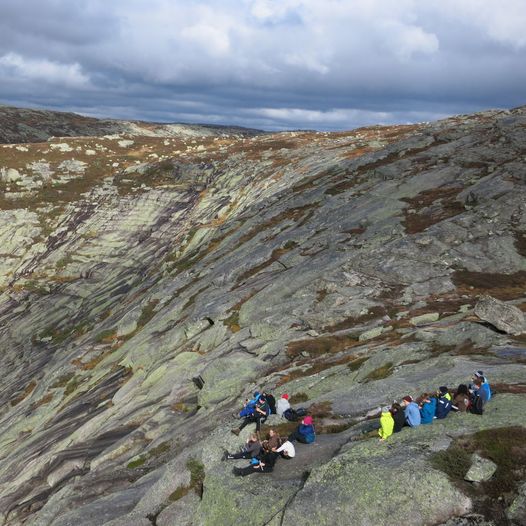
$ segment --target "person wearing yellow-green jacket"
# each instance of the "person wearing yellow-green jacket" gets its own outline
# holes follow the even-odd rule
[[[392,415],[390,411],[390,407],[388,406],[382,408],[380,420],[380,424],[379,435],[381,441],[385,440],[393,434],[394,424],[394,420]]]

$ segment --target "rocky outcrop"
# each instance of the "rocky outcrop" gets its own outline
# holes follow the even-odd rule
[[[526,319],[523,312],[516,306],[510,305],[489,296],[485,296],[475,305],[474,313],[481,319],[489,323],[500,330],[513,335],[519,335],[526,332]]]
[[[496,427],[524,426],[526,371],[523,336],[494,330],[493,322],[483,323],[473,309],[486,294],[523,311],[526,303],[524,148],[526,113],[522,109],[462,116],[431,124],[369,128],[338,134],[295,132],[250,137],[234,134],[156,136],[138,128],[112,136],[51,139],[46,143],[0,146],[0,167],[18,172],[19,178],[1,183],[0,345],[3,351],[0,398],[0,524],[183,524],[290,524],[302,521],[359,524],[406,522],[413,524],[438,523],[469,512],[490,521],[496,518],[432,460],[433,453],[448,449],[452,438]],[[236,479],[221,454],[240,446],[246,437],[230,434],[241,401],[258,388],[290,393],[293,404],[305,406],[315,418],[319,437],[312,447],[300,446],[294,461],[279,461],[275,473]],[[383,443],[368,435],[379,424],[363,415],[400,397],[467,383],[474,370],[483,370],[496,393],[483,416],[453,415],[444,421],[400,434]],[[248,517],[244,503],[255,501],[263,479],[267,488],[264,506],[252,506]],[[398,480],[414,488],[414,504],[393,489]],[[448,496],[445,503],[429,502],[432,488]],[[276,416],[268,422],[285,433],[291,431]]]

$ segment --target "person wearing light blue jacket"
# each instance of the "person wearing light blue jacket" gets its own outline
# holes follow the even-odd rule
[[[404,412],[406,420],[406,425],[412,427],[416,427],[421,424],[421,418],[419,406],[413,400],[412,396],[407,396],[402,399],[401,406],[404,408]]]
[[[437,401],[435,397],[431,397],[425,392],[421,397],[420,409],[421,419],[421,424],[428,424],[432,423],[436,412],[436,407]]]

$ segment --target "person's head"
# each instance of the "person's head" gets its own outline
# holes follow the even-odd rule
[[[313,424],[313,420],[312,416],[305,416],[302,422],[305,425],[311,425]]]
[[[477,377],[477,378],[474,379],[474,384],[476,388],[480,388],[483,382],[482,379]]]
[[[384,406],[383,408],[382,406],[381,412],[384,413],[389,413],[390,411],[390,406]]]
[[[429,396],[431,396],[427,393],[422,393],[416,400],[418,404],[423,404],[421,403],[429,402]]]
[[[469,391],[468,386],[464,384],[460,384],[457,389],[457,394],[465,395],[469,395]]]
[[[412,401],[413,403],[413,398],[409,395],[408,395],[404,397],[403,398],[401,402],[401,407],[405,407],[408,406]]]
[[[253,397],[256,398],[260,396],[260,392],[259,391],[255,391],[253,394]]]
[[[402,409],[400,404],[398,402],[394,402],[391,407],[391,413],[394,414],[395,414]]]
[[[256,442],[258,439],[257,435],[255,433],[251,433],[248,438],[249,441],[252,442]]]
[[[275,430],[271,428],[268,433],[269,438],[271,438],[275,436],[276,436],[276,434]]]
[[[485,379],[483,372],[484,371],[478,370],[479,371],[475,371],[472,377],[474,383],[477,378],[481,380],[482,383],[484,383]]]
[[[448,390],[447,386],[440,386],[437,392],[438,396],[442,397],[448,394]]]
[[[263,395],[262,394],[258,400],[258,405],[263,405],[266,401]]]
[[[282,394],[281,398],[282,398],[288,401],[289,397],[290,396],[286,393],[284,394]]]

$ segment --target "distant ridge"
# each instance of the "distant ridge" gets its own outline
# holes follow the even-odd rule
[[[134,136],[168,137],[185,136],[210,136],[229,135],[252,136],[265,133],[259,130],[233,126],[198,124],[170,123],[153,123],[141,121],[130,121],[111,119],[98,119],[69,112],[63,112],[6,106],[0,104],[0,143],[9,144],[46,141],[51,137],[77,137],[82,136],[93,137],[116,134],[122,134]]]

